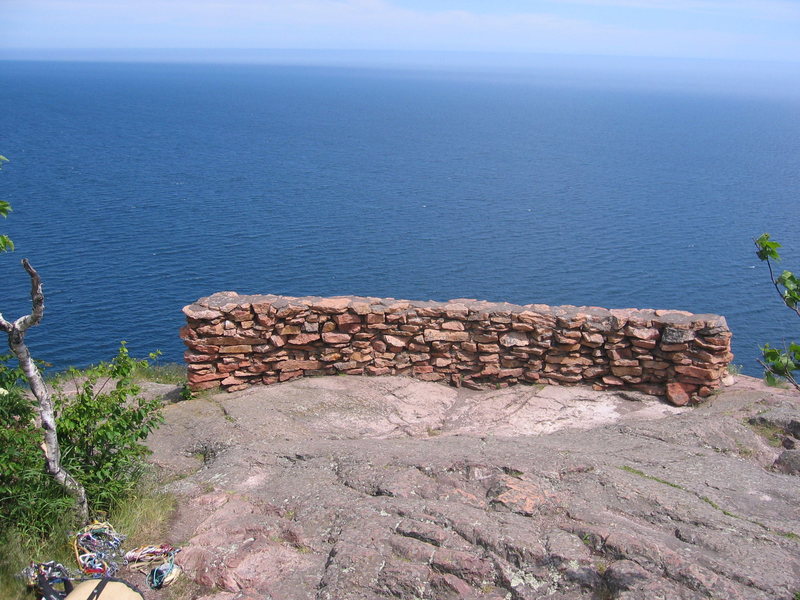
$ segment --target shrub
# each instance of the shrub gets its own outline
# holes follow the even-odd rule
[[[22,375],[21,369],[8,366],[11,355],[0,356],[0,525],[3,530],[18,528],[22,533],[36,537],[46,534],[54,528],[63,515],[72,505],[72,500],[44,469],[42,453],[40,449],[42,434],[35,421],[34,404],[19,385]]]
[[[75,390],[58,389],[55,397],[56,421],[62,452],[62,463],[85,487],[92,511],[108,510],[117,498],[131,491],[140,477],[147,449],[140,442],[163,421],[160,398],[145,400],[138,395],[142,389],[133,382],[136,371],[146,366],[149,361],[132,359],[123,341],[116,357],[109,363],[103,363],[83,371],[72,369],[67,373]]]
[[[69,383],[59,384],[55,390],[54,403],[63,464],[86,489],[92,512],[107,511],[134,488],[142,473],[146,448],[140,442],[163,421],[160,399],[147,400],[139,397],[140,389],[133,381],[134,373],[149,362],[131,358],[123,341],[116,357],[109,363],[103,363],[82,371],[71,369],[67,374]],[[41,449],[42,431],[36,421],[35,403],[19,387],[22,371],[8,366],[9,355],[0,358],[0,525],[14,527],[26,535],[36,536],[47,533],[64,521],[74,500],[46,473]]]

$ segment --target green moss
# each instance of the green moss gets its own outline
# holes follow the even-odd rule
[[[760,422],[754,422],[747,420],[743,423],[765,440],[771,447],[782,447],[784,430],[776,425]]]
[[[629,473],[637,475],[646,479],[648,479],[683,491],[687,491],[685,488],[679,485],[654,476],[645,473],[639,470],[629,466],[625,465],[618,468]]]

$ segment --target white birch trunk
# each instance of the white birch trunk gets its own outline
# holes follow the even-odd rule
[[[85,491],[82,485],[62,466],[53,405],[51,394],[24,341],[24,336],[27,329],[38,324],[42,319],[44,312],[44,300],[40,275],[24,258],[21,263],[31,278],[31,295],[32,309],[31,314],[18,318],[14,323],[7,321],[0,312],[0,328],[8,334],[8,343],[27,379],[30,388],[38,403],[37,409],[44,435],[43,449],[47,472],[76,500],[78,516],[84,524],[88,521],[88,505]]]

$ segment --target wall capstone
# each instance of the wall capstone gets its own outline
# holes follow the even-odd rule
[[[471,388],[502,387],[518,383],[589,384],[596,389],[625,388],[668,397],[677,406],[709,396],[720,384],[733,357],[730,351],[731,333],[723,316],[676,311],[512,304],[460,299],[440,303],[365,297],[289,297],[270,295],[240,295],[234,292],[219,292],[183,308],[188,323],[180,332],[186,346],[189,388],[194,391],[220,387],[232,392],[256,384],[271,384],[306,376],[339,374],[366,375],[407,375],[428,381],[440,381]]]

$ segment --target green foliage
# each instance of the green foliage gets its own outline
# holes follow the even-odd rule
[[[0,252],[10,251],[14,249],[14,244],[7,235],[0,235]],[[12,209],[10,203],[0,200],[0,217],[1,215],[4,219]],[[7,158],[1,155],[0,156],[0,169],[1,171],[3,162],[8,162]]]
[[[136,371],[146,365],[148,361],[132,359],[123,341],[116,357],[109,363],[103,363],[83,371],[73,369],[68,372],[74,386],[74,393],[58,390],[55,400],[57,426],[62,452],[62,464],[85,487],[91,510],[108,510],[116,499],[131,491],[140,477],[146,448],[140,442],[163,421],[160,398],[148,400],[139,397],[140,387],[133,382]]]
[[[795,274],[790,271],[784,270],[779,276],[775,277],[772,266],[772,261],[779,262],[781,258],[778,249],[782,247],[778,242],[771,240],[769,234],[765,233],[754,240],[758,258],[767,263],[771,280],[783,303],[800,317],[800,281]],[[781,380],[785,380],[800,391],[800,384],[797,380],[795,373],[800,371],[800,345],[791,341],[782,349],[776,348],[766,344],[761,348],[762,358],[760,362],[765,370],[765,377],[768,384],[775,385]]]
[[[757,255],[760,260],[765,261],[771,259],[778,261],[780,257],[777,251],[778,248],[782,247],[781,244],[770,239],[770,234],[764,233],[755,240],[755,244],[757,248]]]
[[[63,513],[72,507],[72,499],[65,495],[61,487],[45,472],[43,456],[39,447],[42,442],[42,430],[36,425],[34,404],[19,385],[23,375],[21,369],[8,366],[11,355],[0,356],[0,531],[15,527],[25,534],[33,536],[40,536],[53,528]]]
[[[146,449],[140,442],[162,422],[160,399],[147,400],[139,397],[139,388],[134,382],[134,373],[149,361],[132,359],[123,342],[115,359],[83,371],[69,370],[70,384],[58,384],[54,397],[56,420],[64,467],[85,487],[92,512],[107,511],[134,489],[142,473]],[[44,436],[36,421],[35,405],[19,385],[23,373],[8,364],[10,355],[0,358],[0,530],[14,527],[26,538],[43,537],[61,525],[71,513],[73,501],[45,470],[41,444]]]

